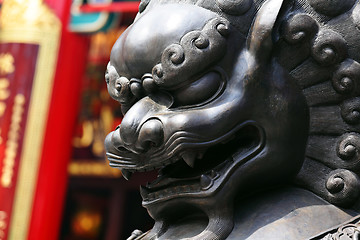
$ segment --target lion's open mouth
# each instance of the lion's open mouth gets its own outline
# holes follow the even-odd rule
[[[262,131],[255,125],[251,123],[246,123],[241,125],[236,132],[234,132],[231,137],[224,138],[222,142],[206,149],[196,148],[198,149],[188,149],[177,157],[173,157],[163,161],[161,166],[148,168],[131,168],[123,169],[123,175],[126,179],[130,178],[132,173],[136,171],[144,172],[154,170],[158,170],[158,176],[155,180],[140,187],[142,197],[145,204],[164,199],[169,199],[175,196],[186,195],[195,195],[208,190],[214,185],[218,185],[238,166],[257,154],[262,147],[263,141]],[[111,166],[118,166],[117,158],[111,153],[107,153]],[[130,164],[131,159],[127,158],[122,158],[124,162],[127,159]]]

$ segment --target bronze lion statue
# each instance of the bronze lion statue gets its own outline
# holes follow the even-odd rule
[[[105,138],[105,145],[110,166],[120,168],[125,178],[130,179],[131,173],[158,170],[158,178],[140,189],[144,206],[155,221],[153,229],[144,233],[137,231],[128,239],[185,239],[189,240],[256,239],[359,239],[357,224],[360,207],[360,149],[360,2],[356,0],[142,0],[134,23],[121,35],[113,47],[105,77],[110,95],[120,103],[124,117],[121,124]]]

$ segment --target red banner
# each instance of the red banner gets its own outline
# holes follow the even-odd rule
[[[20,159],[29,107],[30,99],[34,78],[39,49],[39,45],[34,44],[16,43],[0,43],[0,239],[7,239],[8,229],[10,223],[19,166],[21,164]]]

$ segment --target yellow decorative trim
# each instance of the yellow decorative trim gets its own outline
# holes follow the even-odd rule
[[[69,164],[68,171],[71,176],[80,176],[101,177],[121,177],[122,175],[120,170],[119,169],[111,168],[108,164],[104,163],[90,162],[79,162],[73,161]]]
[[[0,18],[0,28],[10,28],[14,29],[21,28],[35,28],[43,30],[52,30],[54,26],[60,24],[59,20],[56,16],[46,5],[42,3],[42,0],[5,0],[2,6]]]
[[[39,44],[39,53],[37,61],[27,120],[22,151],[20,159],[20,165],[17,182],[9,232],[9,240],[23,240],[27,239],[35,190],[36,190],[37,179],[40,162],[44,136],[54,78],[58,53],[60,35],[61,31],[61,23],[56,16],[41,0],[5,0],[1,9],[0,20],[0,42]]]

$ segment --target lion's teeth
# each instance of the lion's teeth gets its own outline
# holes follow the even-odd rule
[[[132,174],[133,173],[127,170],[121,170],[122,174],[123,177],[127,180],[129,180],[131,178]]]
[[[142,197],[147,197],[149,193],[148,189],[143,186],[140,186],[140,193]]]
[[[183,159],[187,164],[189,166],[192,168],[194,168],[196,156],[197,155],[193,152],[190,151],[183,153],[181,156]]]
[[[164,175],[164,168],[160,168],[162,169],[159,169],[158,173],[158,177],[160,177]]]
[[[204,155],[205,151],[199,151],[197,155],[197,159],[202,159]]]
[[[212,185],[212,181],[213,181],[210,177],[204,174],[202,175],[201,176],[200,180],[200,184],[202,188],[203,189],[207,189]]]

